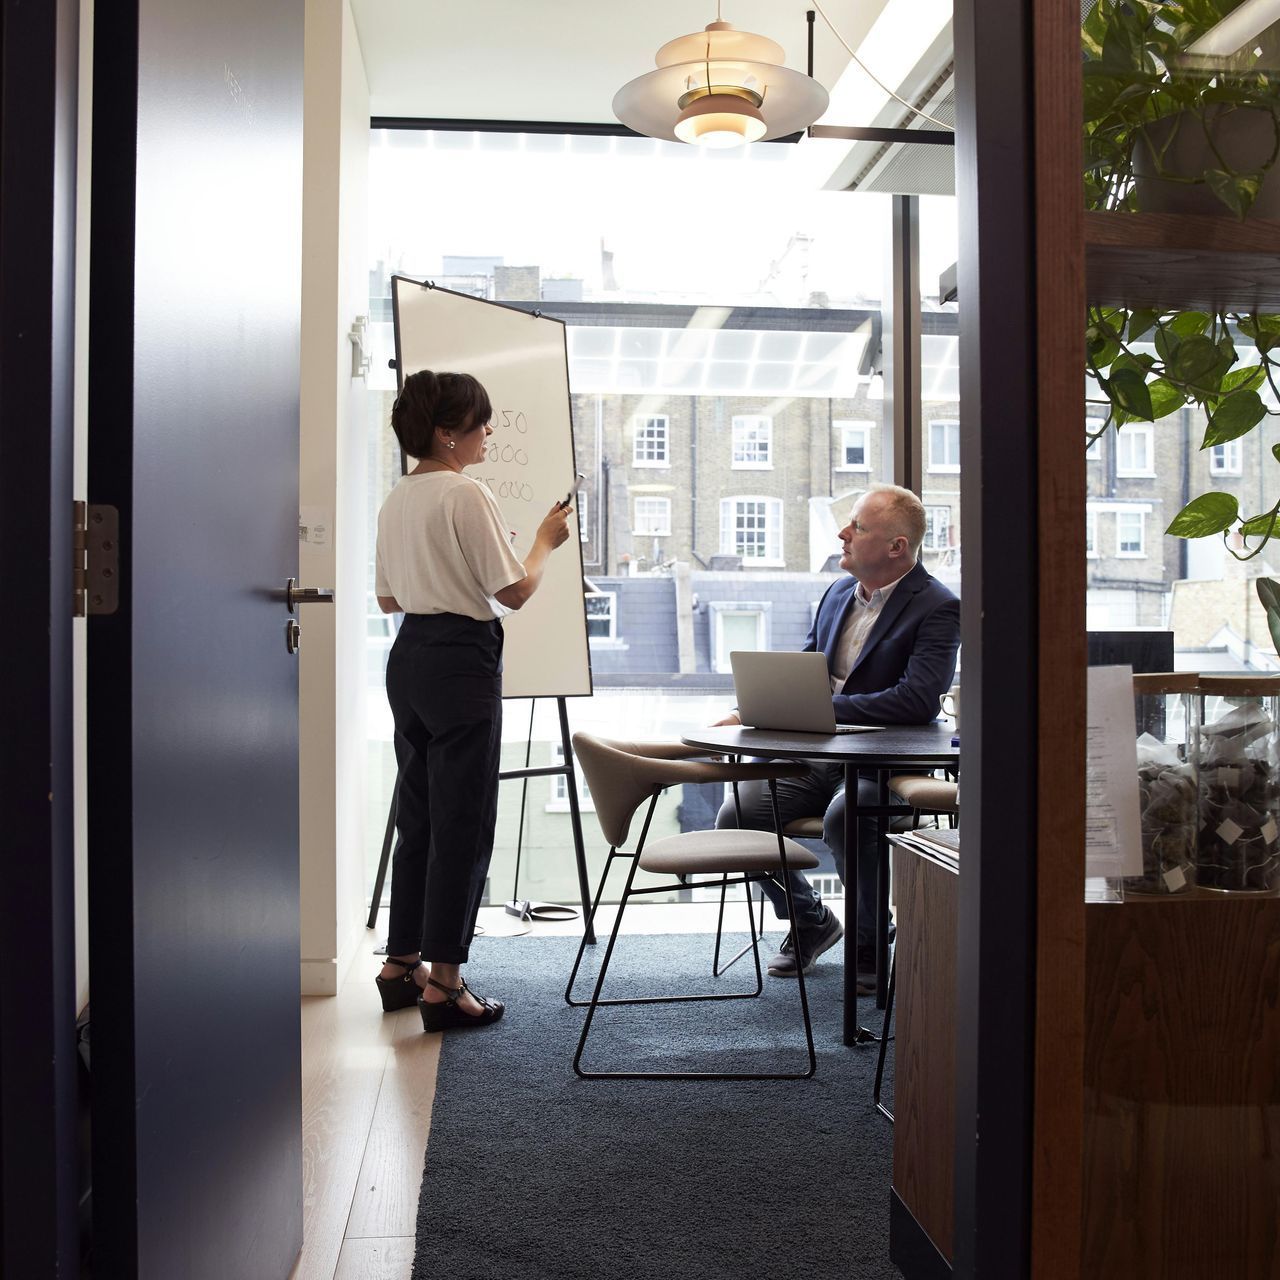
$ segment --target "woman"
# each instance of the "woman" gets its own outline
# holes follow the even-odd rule
[[[392,410],[392,426],[405,453],[419,462],[393,489],[378,514],[376,588],[380,609],[406,615],[387,662],[386,688],[394,719],[399,781],[387,961],[376,981],[386,1011],[418,1005],[426,1031],[486,1025],[502,1017],[504,1005],[472,994],[462,977],[492,851],[496,814],[502,710],[502,615],[523,605],[539,587],[549,554],[567,539],[570,507],[556,504],[542,522],[523,565],[515,556],[497,503],[485,486],[462,471],[484,460],[492,406],[482,385],[468,374],[421,371],[408,376]]]

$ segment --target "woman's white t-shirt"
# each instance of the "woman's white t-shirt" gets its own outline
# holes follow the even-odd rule
[[[525,568],[512,551],[509,534],[493,494],[481,482],[456,471],[433,471],[402,476],[387,498],[378,515],[376,559],[376,594],[394,597],[404,612],[415,614],[454,613],[484,621],[503,616],[509,611],[494,599],[496,592],[526,577]]]

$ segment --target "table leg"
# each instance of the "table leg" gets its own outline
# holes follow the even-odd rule
[[[856,873],[857,857],[858,769],[847,763],[844,770],[845,787],[844,840],[846,862],[845,907],[843,1022],[843,1043],[848,1046],[858,1043],[856,938],[859,901],[858,877]]]
[[[889,769],[881,768],[878,773],[877,866],[876,895],[876,1007],[882,1010],[886,1008],[889,971],[889,852],[888,835],[890,823],[889,804]]]

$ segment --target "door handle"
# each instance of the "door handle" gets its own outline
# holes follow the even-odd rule
[[[334,603],[334,590],[330,588],[306,588],[297,586],[297,578],[291,577],[287,581],[285,594],[288,611],[293,614],[296,605],[303,603]]]
[[[290,618],[285,625],[285,635],[287,652],[291,655],[296,655],[300,648],[300,626],[296,619]]]

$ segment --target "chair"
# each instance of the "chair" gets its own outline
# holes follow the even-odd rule
[[[572,992],[588,941],[592,937],[595,915],[615,859],[627,859],[635,856],[610,848],[578,948],[565,991],[565,1002],[572,1007],[586,1007],[591,1001],[574,998]],[[707,761],[707,751],[670,741],[635,741],[617,742],[601,739],[623,750],[649,759],[675,761]],[[752,914],[748,909],[750,937],[748,944],[722,967],[719,963],[727,885],[722,883],[712,969],[713,976],[718,977],[762,940],[764,916],[763,895],[761,893],[760,922],[758,933]],[[734,798],[737,803],[737,788],[734,784]]]
[[[913,827],[918,827],[921,814],[947,816],[953,828],[956,824],[959,810],[957,781],[927,775],[905,775],[890,779],[889,788],[913,808]],[[892,1122],[893,1114],[881,1101],[882,1085],[888,1045],[891,1038],[888,1032],[893,1010],[896,976],[896,948],[890,966],[883,1027],[873,1088],[873,1101],[877,1110]]]
[[[758,894],[758,902],[760,918],[758,928],[751,913],[749,889],[747,894],[750,934],[750,942],[721,966],[719,961],[725,904],[727,895],[727,883],[722,883],[720,896],[715,949],[712,968],[713,976],[720,977],[750,950],[763,940],[765,931],[765,905],[766,897],[762,888]],[[824,833],[824,819],[820,817],[803,817],[793,820],[782,829],[785,836],[822,840]],[[735,786],[734,792],[735,806],[738,799]],[[741,816],[739,808],[739,826],[741,826]]]
[[[582,1058],[597,1011],[603,1006],[669,1004],[759,997],[764,987],[757,945],[755,952],[755,990],[603,999],[602,992],[626,907],[633,897],[684,887],[689,876],[712,875],[727,884],[749,884],[768,875],[817,866],[816,856],[780,832],[774,783],[778,777],[802,775],[808,766],[774,761],[760,764],[735,764],[689,759],[691,749],[678,745],[608,741],[578,732],[573,739],[574,752],[590,788],[601,829],[611,848],[590,915],[594,920],[613,859],[629,861],[628,875],[590,999],[573,1063],[574,1072],[582,1079],[808,1079],[816,1072],[816,1060],[804,975],[798,974],[798,986],[807,1050],[807,1068],[798,1072],[731,1072],[587,1071],[582,1066]],[[684,783],[738,782],[768,780],[773,801],[776,830],[769,832],[732,829],[687,832],[648,843],[647,837],[658,799],[664,788]],[[646,807],[641,833],[632,853],[619,852],[627,842],[633,817],[642,806]],[[678,878],[652,887],[635,888],[638,870]],[[581,946],[565,993],[572,1005],[571,992],[582,954]],[[788,885],[787,898],[789,921],[795,930],[795,905]]]

